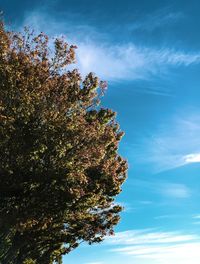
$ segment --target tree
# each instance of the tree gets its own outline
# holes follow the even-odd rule
[[[114,198],[121,190],[121,186],[126,177],[127,163],[118,153],[118,145],[123,134],[120,130],[115,118],[115,113],[109,109],[99,108],[100,99],[104,92],[106,84],[98,79],[94,74],[89,73],[83,80],[77,70],[69,70],[68,66],[75,61],[75,46],[69,46],[62,38],[54,40],[54,48],[50,49],[47,35],[42,33],[38,35],[25,28],[23,33],[8,32],[2,21],[0,27],[0,170],[0,264],[37,264],[62,263],[62,256],[68,253],[84,241],[90,244],[102,241],[105,235],[113,234],[113,227],[119,222],[119,212],[123,209],[118,205],[114,205]]]

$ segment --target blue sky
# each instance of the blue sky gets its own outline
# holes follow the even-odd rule
[[[44,31],[53,37],[64,35],[69,42],[77,45],[77,66],[84,75],[90,71],[94,72],[104,80],[108,81],[109,87],[102,105],[113,108],[118,114],[117,118],[126,134],[120,145],[120,152],[129,162],[129,176],[117,201],[125,207],[120,224],[116,227],[116,236],[107,238],[101,245],[90,246],[84,245],[64,258],[64,263],[71,264],[118,264],[126,261],[127,264],[183,264],[188,263],[195,264],[199,263],[200,254],[200,105],[200,35],[198,31],[200,24],[200,2],[193,0],[162,1],[148,0],[133,1],[123,0],[101,0],[69,1],[65,0],[33,1],[0,1],[0,8],[4,11],[6,20],[10,28],[21,30],[24,25],[28,25],[39,31]]]

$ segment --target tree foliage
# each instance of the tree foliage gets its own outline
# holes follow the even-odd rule
[[[115,112],[98,106],[106,83],[99,81],[95,74],[89,73],[83,80],[77,70],[69,70],[68,66],[75,61],[75,46],[69,46],[62,38],[54,40],[53,46],[50,50],[48,38],[44,33],[37,35],[27,29],[22,33],[8,32],[1,21],[0,26],[0,170],[0,264],[47,264],[55,262],[62,263],[62,256],[68,253],[84,241],[90,244],[101,241],[105,235],[113,234],[113,227],[119,222],[119,213],[122,208],[114,203],[114,198],[121,190],[121,186],[126,177],[127,163],[118,153],[118,144],[123,134],[115,120]]]

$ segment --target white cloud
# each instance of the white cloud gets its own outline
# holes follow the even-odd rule
[[[192,217],[195,221],[194,220],[193,225],[200,225],[200,215],[195,215]]]
[[[150,33],[155,30],[164,27],[162,26],[173,25],[177,22],[184,18],[185,16],[183,13],[179,12],[173,12],[169,9],[171,8],[162,8],[164,9],[159,9],[155,11],[155,12],[142,17],[141,19],[134,21],[134,23],[128,27],[133,31],[137,31],[137,30],[150,32]]]
[[[158,220],[163,219],[170,219],[175,218],[178,216],[176,215],[162,215],[154,217],[154,219]]]
[[[200,162],[200,116],[199,110],[186,111],[188,109],[183,109],[184,114],[178,115],[169,120],[164,120],[164,122],[159,124],[156,131],[149,136],[141,139],[138,150],[135,148],[132,155],[133,159],[139,163],[144,163],[148,164],[153,172],[156,173],[170,169],[186,165],[191,163],[195,163]],[[137,154],[142,152],[142,155]]]
[[[162,194],[168,197],[175,198],[186,198],[190,197],[190,193],[191,193],[189,188],[186,186],[182,184],[176,184],[172,183],[174,184],[169,183],[171,184],[166,184],[162,190]]]
[[[189,154],[185,156],[184,157],[185,163],[193,163],[200,162],[200,153],[196,153],[192,154]]]
[[[152,232],[145,230],[133,230],[122,232],[117,233],[115,237],[110,239],[109,243],[112,247],[111,251],[120,253],[132,257],[132,260],[135,264],[139,258],[147,261],[143,263],[148,263],[148,261],[152,260],[156,263],[161,264],[165,264],[169,263],[173,264],[188,263],[195,264],[199,263],[200,253],[200,236],[193,234],[186,234],[175,232]]]
[[[168,182],[159,180],[140,180],[134,179],[132,182],[133,185],[139,187],[144,189],[142,190],[145,190],[152,193],[158,194],[161,196],[162,196],[168,200],[171,199],[183,199],[188,198],[191,196],[192,192],[189,187],[184,184]]]
[[[83,74],[84,75],[89,72],[92,71],[102,78],[109,80],[123,80],[146,79],[157,74],[161,74],[166,73],[167,67],[178,66],[187,66],[191,64],[198,63],[200,62],[200,53],[195,54],[185,53],[182,51],[176,51],[164,48],[162,49],[155,49],[149,48],[139,47],[132,43],[125,45],[117,45],[101,44],[93,42],[88,43],[84,42],[77,42],[78,47],[77,54],[77,62],[78,67]]]
[[[151,232],[148,230],[131,230],[129,231],[122,232],[116,233],[116,234],[114,238],[110,238],[110,243],[117,245],[123,244],[124,245],[140,245],[145,243],[146,244],[162,244],[178,242],[186,242],[190,241],[197,240],[199,237],[195,235],[186,235],[180,234],[176,232]]]
[[[194,218],[192,219],[200,219],[200,215],[196,215],[192,217]]]
[[[94,27],[82,24],[79,24],[73,20],[70,15],[66,15],[68,19],[58,21],[41,11],[36,10],[30,13],[27,13],[24,21],[24,25],[30,25],[38,31],[44,31],[48,34],[53,37],[57,36],[61,34],[66,35],[66,39],[71,43],[78,45],[77,54],[77,66],[83,75],[84,75],[91,71],[97,74],[99,77],[108,81],[132,80],[139,79],[148,79],[148,78],[164,74],[172,67],[185,66],[200,63],[200,52],[198,51],[193,53],[166,47],[160,48],[154,48],[146,46],[139,46],[132,42],[126,44],[112,43],[108,34],[98,32]],[[164,22],[181,15],[173,14],[168,14],[164,16],[160,16],[160,19]]]
[[[200,225],[200,221],[195,221],[197,222],[193,222],[194,225]]]

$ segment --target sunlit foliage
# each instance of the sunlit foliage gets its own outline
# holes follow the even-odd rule
[[[0,189],[0,264],[37,264],[62,263],[62,256],[79,246],[84,240],[90,244],[101,241],[105,235],[113,234],[113,227],[119,222],[119,213],[122,208],[114,203],[114,198],[121,190],[121,186],[126,177],[127,163],[118,155],[118,144],[123,134],[115,120],[115,113],[109,109],[100,108],[99,104],[106,85],[90,72],[83,80],[77,70],[70,70],[69,66],[75,61],[75,46],[70,46],[62,39],[55,39],[52,46],[44,33],[37,35],[27,29],[22,33],[8,32],[1,21],[0,28]]]

